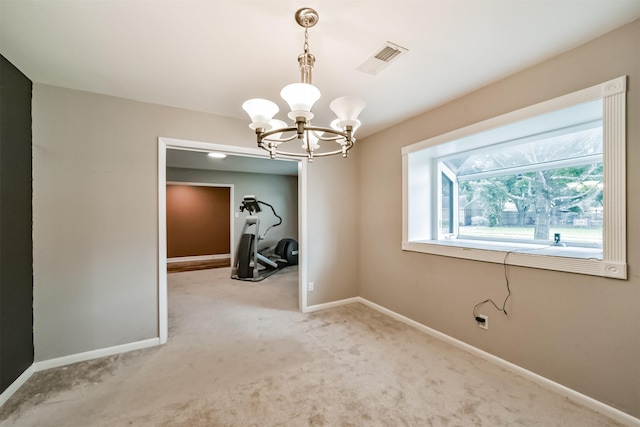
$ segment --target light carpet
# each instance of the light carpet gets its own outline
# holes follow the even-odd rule
[[[169,341],[165,345],[36,373],[4,406],[0,414],[0,426],[406,426],[619,426],[616,422],[540,386],[357,303],[306,315],[297,311],[297,270],[294,266],[258,283],[231,280],[227,268],[169,274]]]

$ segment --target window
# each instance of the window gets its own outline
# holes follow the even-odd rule
[[[621,78],[501,116],[403,148],[403,249],[441,255],[626,279],[625,150],[625,105],[626,77]]]

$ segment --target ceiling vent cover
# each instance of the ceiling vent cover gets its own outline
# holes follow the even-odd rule
[[[408,49],[391,42],[387,42],[385,45],[361,64],[361,65],[357,67],[357,70],[373,75],[377,75],[382,70],[391,62],[397,58],[400,54],[408,52]]]

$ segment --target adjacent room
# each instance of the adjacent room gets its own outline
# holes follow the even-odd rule
[[[298,240],[298,162],[294,161],[264,159],[253,157],[179,149],[168,149],[166,160],[166,224],[167,260],[169,272],[206,267],[231,267],[231,260],[237,249],[237,244],[242,234],[249,213],[241,210],[243,198],[248,195],[254,195],[266,210],[261,216],[259,249],[275,246],[280,240],[287,238]],[[248,231],[254,233],[252,226]]]
[[[640,155],[640,0],[340,1],[214,1],[0,0],[0,426],[216,425],[485,425],[640,426],[640,225],[633,218],[640,207],[638,159]]]

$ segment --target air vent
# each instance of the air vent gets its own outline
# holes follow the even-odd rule
[[[405,48],[391,42],[387,42],[385,45],[358,67],[357,70],[373,75],[377,74],[402,53],[408,52],[408,49]]]
[[[401,53],[401,51],[390,46],[385,46],[383,49],[374,56],[376,60],[377,59],[382,61],[389,62],[394,58]]]

